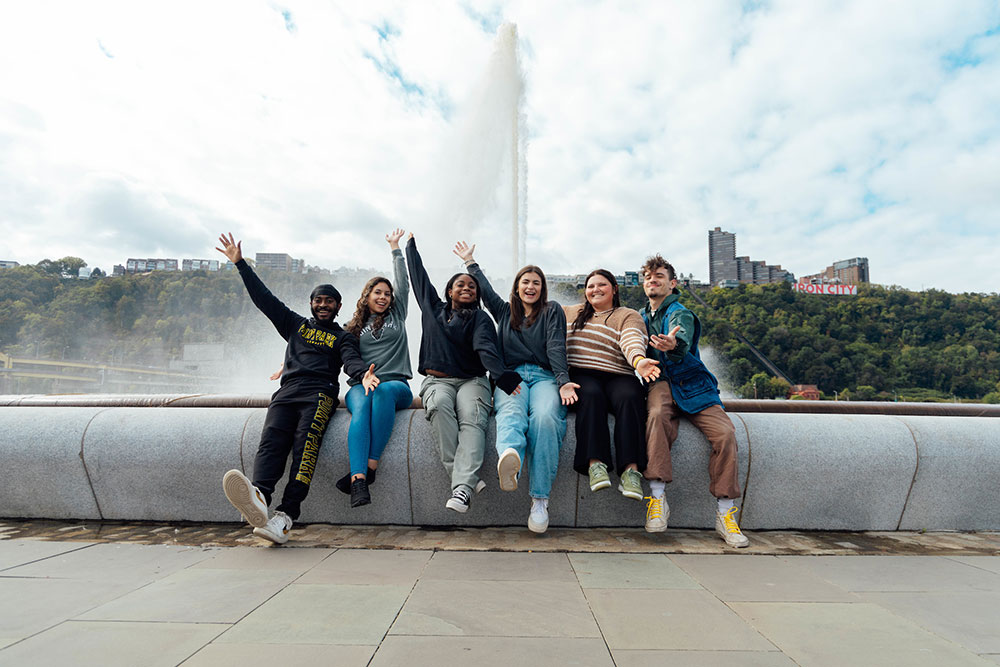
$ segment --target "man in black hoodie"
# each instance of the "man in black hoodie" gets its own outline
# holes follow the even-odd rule
[[[231,234],[219,236],[223,248],[218,248],[238,269],[253,303],[266,315],[287,343],[280,386],[271,398],[254,464],[253,482],[238,470],[230,470],[224,475],[223,485],[226,496],[254,528],[254,534],[278,544],[286,543],[293,521],[299,517],[301,502],[305,499],[318,459],[318,454],[328,422],[339,403],[339,375],[342,365],[349,378],[360,379],[367,392],[379,385],[373,366],[366,369],[361,359],[358,340],[334,321],[342,302],[340,293],[330,284],[316,286],[309,298],[313,318],[306,318],[292,311],[271,293],[243,258],[240,244]],[[283,474],[290,452],[292,459],[288,482],[274,514],[269,518],[268,509],[276,484]]]

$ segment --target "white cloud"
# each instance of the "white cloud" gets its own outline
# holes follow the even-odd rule
[[[847,257],[869,256],[873,280],[915,288],[1000,291],[1000,281],[987,263],[997,238],[1000,203],[1000,10],[993,2],[770,2],[746,12],[726,0],[693,3],[439,2],[382,2],[333,6],[321,2],[141,3],[21,3],[0,9],[0,258],[27,262],[74,253],[105,269],[129,256],[209,257],[222,224],[243,236],[248,251],[285,251],[319,265],[385,265],[383,233],[397,224],[416,231],[430,266],[449,264],[449,237],[467,231],[495,272],[508,269],[509,241],[504,204],[464,231],[446,226],[448,205],[461,199],[466,178],[497,132],[470,141],[460,130],[492,52],[492,29],[503,19],[518,23],[527,85],[525,103],[529,133],[528,258],[552,272],[631,269],[650,251],[665,251],[680,270],[707,278],[707,230],[718,225],[737,234],[738,252],[806,275]],[[467,153],[465,163],[451,151],[457,142]]]

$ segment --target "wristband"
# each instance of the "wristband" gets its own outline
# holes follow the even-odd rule
[[[634,361],[633,364],[633,368],[637,370],[638,363],[642,360],[646,358],[646,357],[641,356],[637,356]]]

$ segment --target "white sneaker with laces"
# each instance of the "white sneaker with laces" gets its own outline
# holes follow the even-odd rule
[[[528,519],[528,527],[530,531],[541,534],[547,531],[549,520],[546,504],[534,502],[531,508]]]
[[[446,508],[461,513],[467,513],[471,502],[471,496],[469,488],[464,485],[460,485],[453,490],[453,494],[446,503]]]
[[[669,506],[664,498],[651,497],[647,497],[648,501],[645,527],[645,531],[651,533],[666,531],[670,512]]]
[[[521,458],[517,451],[512,447],[508,447],[501,454],[498,461],[497,468],[500,488],[504,491],[516,491],[518,483],[518,476],[521,466]]]
[[[227,498],[249,523],[256,528],[262,527],[268,523],[268,510],[267,505],[262,494],[243,473],[234,469],[229,471],[224,475],[223,484],[224,492]]]
[[[734,506],[724,514],[716,511],[716,519],[715,530],[724,540],[729,546],[737,548],[747,547],[750,541],[743,535],[739,526],[736,521],[735,516],[739,509]]]
[[[265,525],[261,527],[255,527],[253,533],[276,544],[282,544],[287,543],[290,530],[294,522],[288,515],[278,510]]]

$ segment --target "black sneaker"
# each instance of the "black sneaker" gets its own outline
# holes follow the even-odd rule
[[[460,485],[454,489],[451,497],[446,503],[446,508],[461,513],[467,512],[469,508],[471,500],[470,488],[464,485]]]
[[[367,480],[364,478],[358,478],[351,482],[350,490],[351,500],[351,507],[354,508],[370,504],[371,498],[368,488]]]
[[[335,485],[338,490],[345,494],[351,494],[351,480],[352,476],[350,472],[348,473],[336,481]],[[368,467],[366,477],[366,481],[369,486],[374,484],[377,470]]]

